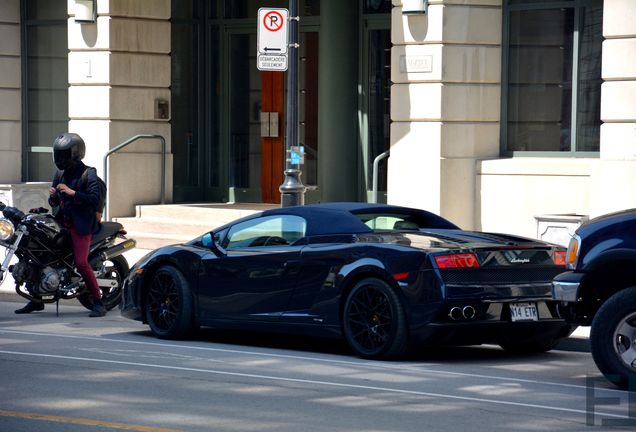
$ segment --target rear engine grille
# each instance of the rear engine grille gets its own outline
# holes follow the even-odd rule
[[[500,267],[497,268],[448,269],[440,270],[441,276],[445,284],[450,285],[499,285],[549,282],[558,274],[565,270],[561,267],[538,268],[528,267],[521,268],[517,267],[512,268]]]

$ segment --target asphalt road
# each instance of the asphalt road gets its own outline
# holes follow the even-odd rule
[[[632,417],[630,421],[628,393],[615,390],[600,376],[583,341],[569,341],[553,352],[532,356],[513,356],[494,346],[426,349],[404,360],[393,362],[368,361],[353,357],[339,341],[271,335],[203,330],[184,342],[156,340],[142,324],[122,318],[116,309],[103,318],[88,318],[86,309],[69,302],[61,306],[57,317],[54,306],[27,316],[12,313],[21,303],[7,301],[6,295],[0,303],[0,431],[177,431],[497,431],[502,430],[529,431],[634,430],[636,426],[636,399],[632,404]]]

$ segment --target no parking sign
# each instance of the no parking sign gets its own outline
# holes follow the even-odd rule
[[[287,70],[288,36],[288,21],[289,13],[287,9],[279,8],[260,8],[258,11],[258,19],[257,66],[259,70],[268,70],[283,71]]]

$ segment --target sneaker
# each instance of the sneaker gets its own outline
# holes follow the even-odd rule
[[[37,302],[29,301],[25,306],[21,308],[14,311],[15,314],[26,314],[30,313],[34,311],[40,311],[44,310],[44,304],[42,303]]]
[[[99,303],[95,303],[92,310],[89,314],[89,317],[101,317],[105,316],[107,311],[103,304],[100,301]]]

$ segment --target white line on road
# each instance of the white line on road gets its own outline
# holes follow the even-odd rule
[[[343,360],[283,354],[267,353],[230,349],[203,347],[188,345],[153,342],[133,341],[99,337],[94,337],[23,331],[0,329],[0,333],[18,334],[88,340],[96,341],[124,343],[151,346],[159,346],[169,348],[176,348],[235,354],[242,354],[263,357],[299,360],[305,360],[326,363],[369,367],[379,369],[433,374],[437,375],[441,374],[482,379],[559,387],[581,389],[586,391],[587,387],[583,385],[552,382],[512,377],[505,377],[425,368],[417,365],[403,365],[375,362]],[[609,392],[620,394],[625,394],[623,390],[607,388],[597,388],[596,391]]]
[[[583,410],[568,408],[499,400],[418,391],[376,386],[371,386],[325,381],[255,374],[184,367],[131,362],[57,355],[0,350],[0,354],[31,357],[48,358],[79,361],[94,363],[100,363],[132,366],[139,367],[192,372],[217,375],[230,376],[275,381],[327,386],[360,390],[369,390],[400,394],[464,401],[528,408],[533,408],[543,410],[588,415],[587,411]],[[596,412],[595,415],[617,418],[627,419],[627,416],[610,413],[604,413]]]

